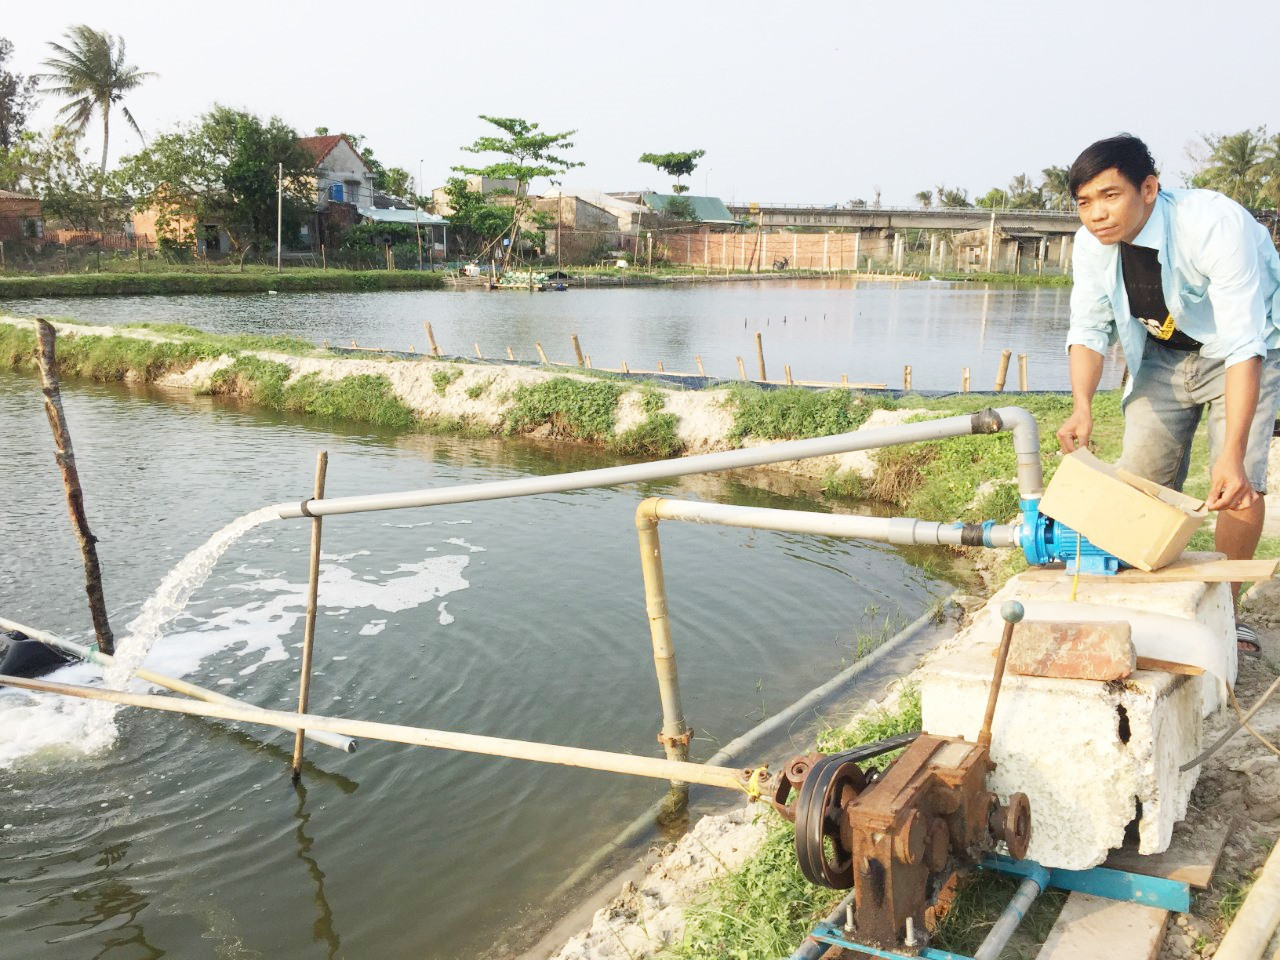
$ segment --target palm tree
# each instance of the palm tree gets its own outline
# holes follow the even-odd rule
[[[929,190],[923,190],[916,193],[914,198],[921,207],[928,208],[932,207],[933,192]]]
[[[101,176],[105,174],[108,154],[110,109],[128,92],[140,86],[142,82],[156,75],[150,71],[142,71],[125,62],[125,44],[123,39],[82,24],[69,28],[65,34],[67,45],[52,42],[48,44],[57,53],[42,64],[49,72],[38,75],[47,92],[70,99],[58,113],[67,117],[65,127],[76,136],[83,134],[95,110],[100,112],[103,125],[103,139],[98,193],[102,192]],[[141,129],[127,107],[121,106],[121,112],[132,128],[142,137]]]
[[[1071,195],[1069,185],[1069,173],[1068,168],[1060,166],[1050,166],[1042,170],[1043,181],[1042,190],[1045,197],[1047,207],[1052,210],[1070,210],[1073,205],[1074,199]]]
[[[1234,134],[1203,137],[1210,151],[1206,166],[1195,174],[1193,181],[1196,185],[1216,190],[1247,206],[1258,206],[1267,162],[1267,144],[1265,128],[1247,129]]]

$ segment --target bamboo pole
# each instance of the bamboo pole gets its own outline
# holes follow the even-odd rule
[[[61,472],[72,527],[80,547],[85,575],[85,588],[98,647],[103,653],[114,654],[114,640],[106,609],[96,548],[96,539],[91,533],[85,511],[83,494],[61,399],[59,370],[56,354],[56,331],[44,318],[37,318],[37,332],[39,345],[38,358],[45,409],[55,444],[55,459]]]
[[[60,650],[96,666],[106,667],[114,663],[114,657],[32,627],[0,617],[0,629],[19,632],[50,647]],[[134,672],[134,676],[149,683],[198,700],[256,709],[253,705],[243,704],[233,698],[182,680],[152,671],[144,667],[138,667]],[[316,731],[306,731],[307,738],[321,744],[335,748],[347,753],[355,752],[357,744],[352,738]]]
[[[793,384],[791,369],[789,365],[784,365],[785,382],[789,385]]]
[[[540,343],[535,341],[535,346],[538,354],[543,364],[549,364],[547,357]]]
[[[1026,354],[1018,354],[1019,376],[1019,384],[1021,392],[1028,392],[1027,358]]]
[[[841,373],[841,384],[846,387],[849,386],[849,382],[847,374]]]
[[[909,392],[912,388],[912,369],[911,365],[904,365],[903,386],[903,390]]]
[[[319,571],[321,548],[322,518],[317,516],[312,519],[308,598],[305,623],[299,693],[298,713],[302,715],[307,712],[313,655],[315,620],[317,607]],[[314,499],[323,499],[327,465],[327,451],[318,451],[314,487]],[[304,730],[300,728],[296,731],[292,761],[292,781],[297,784],[301,775]]]
[[[479,347],[478,342],[473,342],[477,358],[481,360],[485,359]]]
[[[626,360],[621,360],[620,372],[625,373],[630,373]]]
[[[582,748],[461,733],[386,723],[210,703],[204,704],[174,698],[68,684],[45,680],[0,675],[0,685],[183,714],[266,725],[288,730],[318,730],[361,738],[563,765],[744,791],[744,779],[739,770]]]
[[[514,361],[515,359],[514,354],[512,349],[509,345],[506,347],[507,359]]]
[[[590,355],[585,355],[585,364],[586,368],[591,369],[592,367],[592,360]]]
[[[700,376],[707,376],[703,365],[702,359],[700,355],[696,355],[695,360]]]
[[[741,356],[736,356],[740,379],[744,381],[747,379],[745,371],[745,367],[743,359]]]
[[[435,339],[431,323],[427,320],[424,324],[428,338],[431,354],[437,357],[442,356],[442,352],[439,347]]]
[[[762,334],[758,331],[755,335],[757,350],[759,373],[759,379],[763,382],[767,380],[765,362],[762,341]]]
[[[1010,349],[1002,350],[1000,362],[994,386],[995,392],[1003,392],[1006,382],[1008,370],[1012,353]]]
[[[663,361],[659,360],[657,362],[657,372],[661,373],[665,373]]]
[[[1217,950],[1215,956],[1228,960],[1259,960],[1263,955],[1280,920],[1280,843],[1276,843]]]
[[[970,368],[966,366],[962,367],[961,388],[961,392],[966,393],[970,392]]]
[[[571,341],[578,366],[582,367],[585,365],[583,352],[579,340],[578,335],[575,333],[571,335]]]

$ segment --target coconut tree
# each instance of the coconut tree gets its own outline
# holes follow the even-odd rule
[[[1043,182],[1041,188],[1048,208],[1052,210],[1071,210],[1075,199],[1071,195],[1069,184],[1069,173],[1068,168],[1055,165],[1042,169]]]
[[[1243,130],[1234,134],[1217,136],[1207,135],[1202,138],[1209,149],[1206,165],[1194,175],[1193,180],[1194,185],[1216,190],[1247,206],[1258,205],[1267,161],[1267,141],[1265,128]]]
[[[96,110],[102,116],[103,136],[100,169],[99,197],[102,191],[101,177],[105,174],[108,155],[111,107],[155,74],[126,63],[124,39],[81,24],[70,27],[65,33],[66,44],[48,42],[55,54],[43,62],[46,73],[37,75],[47,93],[69,98],[58,114],[65,117],[65,127],[77,136],[83,133]],[[121,104],[121,114],[142,139],[142,132],[131,112]]]

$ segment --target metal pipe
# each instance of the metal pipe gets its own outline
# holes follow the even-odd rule
[[[1280,920],[1280,842],[1273,848],[1223,939],[1215,955],[1225,960],[1259,960],[1265,951]]]
[[[973,960],[996,960],[1023,919],[1027,911],[1043,889],[1048,885],[1050,874],[1049,870],[1037,864],[1028,863],[1032,870],[1022,881],[1010,902],[995,923],[974,956]]]
[[[1012,429],[1019,465],[1019,490],[1023,499],[1040,496],[1044,489],[1038,461],[1039,441],[1034,419],[1022,408],[1007,407],[975,413],[883,428],[854,431],[833,436],[780,442],[751,448],[562,474],[380,494],[274,504],[280,518],[287,519],[493,500],[649,481],[933,440]]]
[[[307,713],[314,647],[314,634],[318,600],[319,568],[321,556],[322,518],[317,517],[312,520],[309,567],[308,600],[304,625],[304,637],[300,671],[298,713]],[[305,730],[299,729],[295,734],[291,770],[292,781],[297,784],[301,776]],[[317,499],[323,496],[327,469],[327,451],[318,451],[314,490],[314,495]],[[419,261],[421,261],[421,247],[419,238]]]
[[[638,506],[635,519],[638,535],[646,605],[664,724],[658,737],[668,758],[674,761],[687,761],[688,747],[692,731],[686,726],[680,697],[674,647],[672,643],[658,530],[658,518],[653,514],[654,499],[647,499]],[[672,782],[671,803],[678,808],[687,805],[687,784]]]
[[[815,940],[810,934],[786,960],[819,960],[830,948],[830,944]],[[828,915],[825,922],[829,924],[840,924],[844,920],[847,908],[852,905],[856,896],[856,889],[841,900]]]
[[[664,780],[674,780],[748,793],[747,778],[742,772],[719,767],[582,748],[445,731],[410,726],[211,703],[203,704],[167,697],[0,675],[0,685],[178,713],[267,725],[287,730],[327,731],[333,733],[406,744],[577,767]]]
[[[70,654],[86,662],[99,666],[110,666],[114,661],[113,657],[77,643],[31,627],[0,617],[0,628],[9,631],[17,631],[48,646]],[[228,696],[140,667],[133,673],[138,678],[155,685],[205,702],[226,704],[251,709],[259,709],[251,705],[246,705]],[[347,753],[354,753],[358,742],[348,737],[327,733],[308,731],[306,736],[315,742],[338,749]]]
[[[913,519],[842,515],[654,498],[652,512],[657,519],[707,523],[727,526],[824,536],[865,539],[899,544],[984,545],[983,525],[934,522]],[[1016,546],[1015,524],[999,524],[985,530],[986,544],[997,547]]]

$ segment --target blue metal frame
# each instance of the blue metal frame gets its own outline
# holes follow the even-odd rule
[[[1159,877],[1151,877],[1104,867],[1096,867],[1086,870],[1070,870],[1045,868],[1033,861],[1018,861],[1002,855],[987,855],[979,865],[980,869],[1022,877],[1040,877],[1048,873],[1047,888],[1086,893],[1112,900],[1133,902],[1174,912],[1187,912],[1190,906],[1190,884]],[[817,941],[859,952],[883,960],[914,960],[910,956],[861,944],[846,938],[840,925],[823,921],[816,926],[810,936]],[[916,956],[925,960],[974,960],[964,955],[925,947]]]

